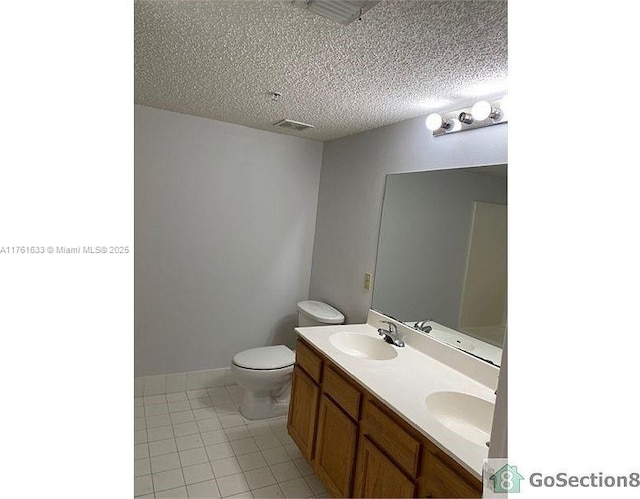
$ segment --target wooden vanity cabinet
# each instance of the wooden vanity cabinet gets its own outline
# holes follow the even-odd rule
[[[296,365],[294,369],[288,425],[288,431],[329,492],[336,497],[404,498],[425,497],[453,498],[482,497],[481,482],[462,467],[323,355],[300,338],[296,350]]]
[[[296,349],[296,362],[293,372],[287,429],[290,435],[296,443],[302,454],[308,461],[312,461],[314,449],[318,408],[320,393],[319,384],[321,379],[323,358],[304,342],[298,341]]]

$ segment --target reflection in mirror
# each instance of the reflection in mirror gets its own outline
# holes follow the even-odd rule
[[[488,166],[387,175],[379,240],[372,308],[405,323],[437,339],[499,366],[507,321],[507,165]]]

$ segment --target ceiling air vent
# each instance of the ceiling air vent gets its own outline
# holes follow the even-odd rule
[[[305,130],[310,128],[314,128],[314,125],[307,124],[300,122],[287,119],[282,120],[277,122],[272,125],[278,127],[285,129],[299,131]]]
[[[356,20],[360,19],[361,16],[382,0],[291,0],[293,5],[330,19],[344,25],[347,25]]]

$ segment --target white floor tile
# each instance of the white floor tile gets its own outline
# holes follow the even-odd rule
[[[177,452],[177,448],[176,443],[174,438],[169,439],[161,440],[149,443],[149,455],[152,457],[160,455],[172,453]]]
[[[143,402],[144,406],[148,406],[157,404],[162,403],[166,403],[166,398],[164,394],[160,394],[158,395],[144,396],[143,398]]]
[[[195,421],[189,421],[191,422],[179,423],[173,425],[173,432],[175,437],[183,436],[187,435],[196,434],[200,432],[200,431]]]
[[[193,409],[192,411],[196,420],[198,421],[211,419],[213,418],[217,420],[217,414],[212,407],[205,407],[201,408]]]
[[[225,416],[228,415],[240,415],[238,408],[234,405],[221,405],[215,407],[216,412],[219,417]]]
[[[227,459],[216,460],[211,463],[212,469],[217,480],[221,477],[227,476],[243,472],[236,458],[225,458]]]
[[[236,455],[239,455],[251,453],[259,451],[259,449],[252,437],[247,439],[237,440],[231,442],[231,446],[232,446]]]
[[[193,449],[179,452],[180,461],[183,467],[198,464],[207,463],[209,462],[209,458],[204,448]]]
[[[161,404],[158,404],[145,407],[144,413],[146,418],[153,416],[164,414],[168,414],[169,412],[168,405],[165,403]]]
[[[250,489],[256,489],[265,487],[276,484],[276,479],[271,471],[268,467],[266,467],[244,472],[244,474]]]
[[[157,415],[149,417],[146,417],[146,428],[153,428],[162,426],[166,426],[171,424],[171,420],[168,414],[163,414],[161,415]]]
[[[225,416],[220,416],[220,421],[223,428],[229,428],[239,426],[245,426],[244,420],[241,416],[237,415],[227,415]]]
[[[305,476],[305,480],[312,491],[314,495],[318,495],[327,493],[327,491],[319,477],[314,474],[306,477]]]
[[[191,435],[188,435],[175,438],[178,450],[182,451],[202,447],[204,447],[204,445],[200,434],[195,434]]]
[[[251,435],[254,437],[273,433],[271,428],[267,422],[252,422],[247,425],[247,427]]]
[[[178,469],[170,470],[152,474],[154,490],[156,492],[177,488],[185,485],[182,470]]]
[[[190,390],[186,391],[188,399],[207,398],[208,398],[208,393],[206,389],[198,389],[194,390]]]
[[[153,489],[152,476],[147,474],[146,476],[136,477],[134,479],[134,496],[139,496],[144,494],[153,493]]]
[[[142,444],[138,444],[134,445],[134,458],[137,459],[144,458],[148,458],[149,456],[149,451],[147,442]]]
[[[226,429],[224,431],[230,441],[244,439],[252,437],[247,427],[245,426],[239,426]]]
[[[188,398],[185,391],[180,391],[182,392],[172,393],[167,393],[166,395],[166,399],[168,403],[173,403],[181,401],[188,401]]]
[[[145,429],[141,429],[143,430],[138,430],[134,431],[134,444],[139,444],[148,442],[147,437],[147,430]]]
[[[246,454],[236,457],[240,465],[241,469],[245,472],[265,467],[268,465],[264,458],[260,452],[256,452],[254,453]]]
[[[269,434],[259,435],[254,437],[254,440],[258,448],[262,450],[281,446],[280,442],[274,434],[270,433]]]
[[[264,499],[283,498],[285,497],[282,491],[278,485],[273,485],[268,487],[252,490],[253,497],[259,499]]]
[[[192,409],[188,401],[184,400],[184,401],[169,402],[168,405],[168,412],[172,413],[174,412],[178,412],[187,411]]]
[[[187,486],[188,496],[189,494],[189,499],[205,499],[220,498],[220,493],[217,484],[216,480],[209,480],[211,481],[203,482]]]
[[[279,483],[280,487],[287,498],[306,498],[313,497],[313,493],[306,482],[303,478],[296,479]]]
[[[156,473],[166,471],[173,469],[177,469],[181,467],[181,464],[178,453],[171,453],[158,456],[155,456],[150,459],[152,473]]]
[[[168,425],[170,426],[165,426],[150,428],[147,430],[148,440],[150,442],[169,439],[174,437],[172,426]]]
[[[183,411],[174,413],[170,413],[170,420],[173,425],[182,423],[186,422],[195,421],[195,418],[192,411],[190,410],[188,411]]]
[[[224,497],[235,495],[244,492],[249,491],[249,486],[243,474],[239,473],[240,474],[231,475],[227,476],[217,479],[217,481],[221,496]]]
[[[185,482],[188,485],[200,482],[202,482],[214,479],[214,475],[210,464],[208,463],[203,463],[185,467],[182,468],[183,473]]]
[[[136,459],[134,462],[134,476],[136,477],[151,474],[150,458],[143,458],[141,459]]]
[[[158,492],[157,491],[155,495],[155,499],[188,499],[188,495],[186,487],[180,487],[178,488],[172,489]]]
[[[220,420],[216,417],[212,417],[210,418],[197,421],[197,425],[201,433],[202,432],[207,432],[215,430],[219,430],[222,429]]]
[[[226,497],[223,499],[253,499],[253,495],[250,491],[246,491],[241,493],[228,496],[224,496]]]
[[[298,445],[292,444],[294,445],[285,445],[284,448],[287,453],[292,460],[295,459],[303,458],[302,454],[297,446]]]
[[[271,469],[278,482],[288,481],[302,476],[296,465],[292,462],[282,463],[271,466]]]
[[[313,470],[307,461],[303,458],[299,459],[296,459],[293,461],[300,472],[303,476],[307,476],[313,474]]]
[[[290,461],[291,459],[283,447],[275,447],[277,448],[268,449],[261,451],[265,459],[269,465],[273,465],[282,463]]]
[[[218,444],[223,443],[229,442],[227,436],[223,430],[215,430],[211,431],[202,432],[201,435],[202,439],[205,446]]]
[[[227,458],[234,457],[234,453],[233,449],[229,443],[223,442],[222,443],[211,445],[206,447],[206,451],[210,461],[214,461]]]
[[[242,389],[236,385],[212,388],[185,391],[134,397],[134,408],[137,412],[134,422],[134,453],[135,457],[134,476],[134,492],[136,497],[163,498],[238,498],[327,497],[328,493],[289,435],[286,428],[287,416],[253,422],[240,415],[236,401],[242,396]]]

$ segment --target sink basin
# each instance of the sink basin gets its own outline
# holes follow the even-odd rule
[[[494,408],[494,404],[478,397],[458,392],[437,392],[428,396],[426,400],[427,409],[435,419],[450,430],[469,441],[485,448],[490,437]]]
[[[350,332],[335,333],[329,337],[329,342],[336,348],[342,352],[357,358],[375,360],[389,360],[395,358],[398,354],[395,348],[385,342],[382,338],[378,339],[365,334]]]

